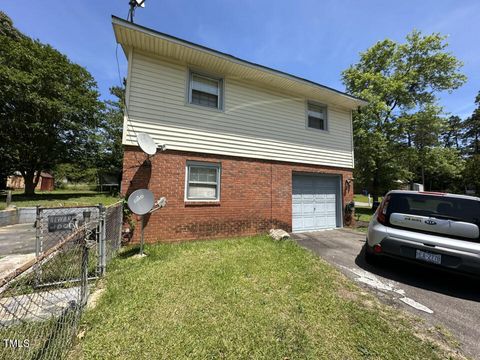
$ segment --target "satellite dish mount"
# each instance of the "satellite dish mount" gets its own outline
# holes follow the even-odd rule
[[[132,24],[134,21],[134,17],[135,11],[137,7],[141,7],[144,8],[145,6],[145,0],[130,0],[129,3],[130,9],[127,18],[127,20],[131,22]]]

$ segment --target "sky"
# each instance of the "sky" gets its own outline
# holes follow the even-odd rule
[[[406,35],[414,29],[427,33],[437,32],[448,36],[449,50],[464,63],[462,71],[468,78],[467,83],[451,93],[445,92],[440,95],[440,103],[446,112],[465,118],[473,112],[475,95],[480,91],[480,0],[407,0],[399,1],[377,0],[281,0],[273,1],[251,0],[146,0],[146,8],[136,10],[135,23],[251,61],[308,79],[342,91],[341,72],[358,61],[360,53],[378,41],[388,38],[402,43]],[[126,62],[122,49],[118,48],[119,68],[116,59],[116,45],[111,23],[111,14],[126,19],[128,11],[128,0],[71,0],[54,2],[43,0],[1,0],[0,9],[12,18],[14,25],[24,33],[45,43],[50,44],[65,54],[73,61],[87,68],[96,79],[102,98],[109,98],[109,87],[120,84],[119,76],[126,76]]]

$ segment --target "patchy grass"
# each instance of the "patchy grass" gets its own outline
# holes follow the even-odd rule
[[[359,289],[331,266],[292,241],[278,242],[260,236],[239,239],[152,245],[146,247],[147,258],[130,257],[138,251],[134,248],[128,249],[112,262],[106,279],[107,284],[105,293],[99,300],[96,308],[86,313],[82,325],[82,340],[72,354],[72,358],[95,359],[285,359],[360,359],[365,358],[388,359],[435,359],[447,356],[441,348],[428,340],[422,340],[413,333],[411,321]]]
[[[355,209],[355,213],[356,225],[355,229],[362,232],[367,232],[368,229],[368,225],[374,213],[374,212],[371,208],[365,207],[356,207]]]
[[[366,196],[362,194],[355,194],[354,197],[354,201],[357,202],[361,202],[368,203],[368,196]],[[379,197],[379,201],[382,201],[383,197]],[[373,201],[373,198],[370,200]]]
[[[0,334],[2,341],[2,345],[0,348],[0,359],[17,360],[58,359],[62,359],[67,352],[72,343],[72,339],[75,333],[76,324],[79,320],[79,312],[74,309],[67,309],[59,318],[51,317],[45,320],[27,321],[14,325],[0,327]],[[24,340],[28,341],[28,347],[19,347],[5,346],[4,341],[13,341],[17,340],[22,345]]]
[[[94,191],[82,190],[83,191],[69,190],[55,190],[50,192],[38,192],[33,196],[27,196],[20,192],[14,192],[12,196],[12,204],[18,207],[29,207],[38,205],[46,207],[69,206],[75,206],[96,205],[101,203],[107,206],[116,202],[119,200],[118,196],[113,196],[108,193],[102,193]],[[5,207],[5,199],[2,199],[1,206]]]
[[[374,211],[370,208],[360,207],[356,207],[355,210],[355,218],[360,221],[366,222],[369,223],[374,213]]]

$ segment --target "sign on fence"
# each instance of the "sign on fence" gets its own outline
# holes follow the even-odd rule
[[[48,232],[65,231],[70,230],[72,229],[73,221],[75,217],[75,213],[68,213],[70,214],[58,215],[49,215],[48,218]]]

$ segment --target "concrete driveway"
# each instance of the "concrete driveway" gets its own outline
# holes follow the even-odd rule
[[[15,254],[26,254],[35,252],[35,238],[36,230],[33,226],[33,224],[19,224],[15,225],[0,227],[0,256],[5,256]]]
[[[0,227],[0,278],[8,274],[12,271],[35,257],[35,238],[36,230],[33,226],[33,224],[18,224],[16,225],[12,225]]]
[[[480,358],[480,284],[480,280],[404,262],[388,259],[375,266],[371,266],[364,261],[363,254],[363,248],[365,241],[365,235],[345,229],[296,234],[293,236],[299,244],[312,251],[333,265],[350,278],[376,293],[381,300],[391,305],[404,309],[422,317],[431,325],[441,325],[452,333],[461,344],[461,350],[466,354],[474,358]]]

